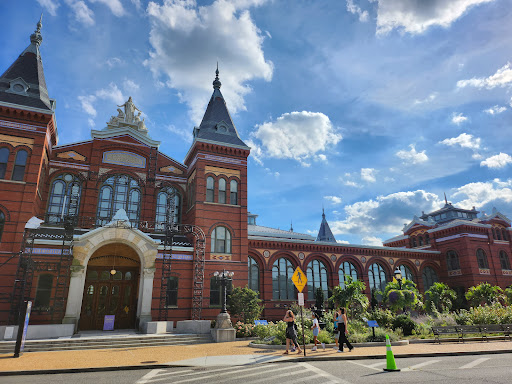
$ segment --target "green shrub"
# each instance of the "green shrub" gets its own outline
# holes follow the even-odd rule
[[[416,323],[411,319],[409,315],[405,315],[403,314],[396,316],[393,320],[392,325],[392,329],[395,330],[398,328],[401,328],[405,336],[409,336],[412,335],[413,329],[414,331],[416,327]]]
[[[247,287],[234,287],[231,294],[229,295],[228,306],[228,310],[232,318],[247,324],[253,323],[259,318],[264,308],[261,304],[262,300],[258,298],[258,293]]]
[[[236,337],[241,338],[252,337],[253,335],[253,331],[255,327],[254,324],[246,324],[239,321],[234,324],[234,328],[236,332]]]
[[[374,320],[378,322],[379,327],[386,328],[390,328],[395,315],[393,312],[388,309],[383,309],[377,308],[367,313],[367,318],[370,320]]]
[[[471,325],[472,323],[469,310],[462,309],[459,311],[454,313],[453,316],[456,322],[456,324],[461,325]]]

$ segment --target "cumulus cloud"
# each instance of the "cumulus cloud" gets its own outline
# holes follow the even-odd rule
[[[362,168],[361,171],[361,179],[369,183],[375,183],[376,181],[376,175],[377,171],[373,168]]]
[[[484,110],[484,112],[490,114],[490,115],[494,115],[499,114],[507,110],[508,109],[504,106],[500,106],[496,105],[495,106],[488,109]]]
[[[382,246],[382,239],[379,238],[375,236],[364,236],[362,239],[362,244],[365,245],[378,246]]]
[[[396,153],[395,155],[401,159],[402,159],[405,164],[419,164],[428,161],[428,157],[425,152],[427,152],[424,150],[420,152],[416,152],[415,145],[411,144],[410,147],[411,148],[409,151],[405,150],[401,150]]]
[[[367,11],[363,11],[358,5],[354,3],[354,0],[346,0],[346,3],[347,11],[353,14],[357,14],[359,18],[359,21],[364,22],[368,21],[368,17],[369,15]]]
[[[110,70],[111,69],[117,66],[122,63],[122,61],[121,59],[117,57],[112,57],[114,58],[109,58],[106,62],[106,63]]]
[[[453,124],[459,125],[467,121],[469,119],[461,113],[457,114],[454,112],[452,115],[452,116],[451,120]]]
[[[191,118],[196,122],[200,121],[212,90],[212,83],[216,62],[219,61],[220,77],[222,84],[222,91],[232,113],[245,109],[244,98],[251,90],[247,82],[256,79],[271,80],[273,72],[273,63],[265,59],[263,49],[264,35],[251,18],[248,7],[264,4],[264,0],[216,0],[210,5],[198,6],[195,0],[164,0],[162,5],[150,1],[146,10],[151,24],[150,43],[153,48],[145,62],[156,78],[163,77],[167,86],[178,90],[181,98],[191,109]]]
[[[362,186],[353,181],[349,180],[344,180],[343,183],[344,185],[357,188],[363,187]]]
[[[329,201],[333,204],[336,205],[341,204],[342,200],[342,198],[337,196],[324,196],[324,200],[325,199]]]
[[[172,133],[177,135],[179,137],[184,141],[188,143],[192,143],[192,135],[190,129],[180,129],[175,126],[176,125],[170,124],[166,126],[166,130]]]
[[[88,0],[92,3],[101,3],[107,6],[115,16],[120,17],[126,14],[122,4],[120,0]]]
[[[503,68],[498,69],[496,73],[486,78],[474,78],[466,80],[459,80],[457,83],[457,87],[462,88],[467,87],[471,87],[491,89],[498,87],[506,87],[512,85],[512,70],[511,63],[508,63],[502,67]]]
[[[322,113],[304,111],[297,112],[285,113],[274,121],[264,123],[256,126],[256,130],[250,134],[254,139],[258,139],[262,145],[262,154],[267,157],[298,160],[303,166],[309,166],[308,159],[312,158],[320,152],[326,150],[329,146],[338,144],[342,137],[333,126],[328,116]]]
[[[512,163],[512,156],[509,155],[505,153],[500,153],[497,155],[495,155],[488,158],[484,160],[480,163],[480,166],[485,166],[489,168],[496,169],[504,168],[506,166],[511,163]]]
[[[132,80],[130,79],[125,79],[123,83],[123,89],[128,93],[132,93],[136,92],[140,88],[139,85]]]
[[[250,158],[251,156],[258,164],[263,165],[263,161],[262,158],[264,157],[263,150],[260,145],[259,145],[252,140],[253,139],[249,139],[244,142],[251,148],[250,154]]]
[[[418,105],[432,102],[437,98],[438,94],[437,92],[433,92],[424,99],[415,99],[414,101],[414,105]]]
[[[494,205],[503,213],[512,209],[512,178],[504,181],[497,179],[491,180],[493,181],[469,183],[456,189],[452,196],[462,198],[457,204],[459,206],[470,210],[473,206],[479,209],[484,209],[489,212]]]
[[[458,137],[450,138],[445,139],[439,142],[439,144],[443,144],[449,146],[459,146],[463,148],[467,148],[475,150],[480,148],[481,140],[480,138],[474,138],[472,134],[462,133]]]
[[[421,34],[431,27],[436,26],[447,28],[455,21],[465,14],[472,7],[484,3],[492,2],[494,0],[449,0],[451,1],[439,0],[428,1],[422,0],[370,0],[378,3],[377,26],[377,34],[386,34],[390,32],[394,29],[411,34]]]
[[[57,0],[37,0],[40,6],[47,10],[50,15],[55,16],[57,15],[57,10],[60,5]]]
[[[94,104],[98,99],[102,100],[106,100],[116,104],[117,105],[123,104],[126,100],[126,98],[118,87],[115,83],[110,83],[108,87],[98,90],[94,94],[88,95],[84,95],[78,96],[78,100],[80,101],[83,111],[92,117],[96,117],[97,113]]]
[[[349,233],[359,234],[390,233],[400,233],[404,223],[411,221],[412,217],[422,211],[429,212],[440,208],[444,202],[435,194],[422,190],[417,191],[399,192],[383,196],[379,196],[374,200],[361,201],[344,207],[346,218],[343,220],[330,222],[330,226],[334,234]]]
[[[93,11],[86,5],[84,1],[66,0],[66,2],[73,12],[75,19],[80,23],[86,26],[91,26],[95,24]]]

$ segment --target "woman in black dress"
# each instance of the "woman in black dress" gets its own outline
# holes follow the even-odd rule
[[[284,316],[283,321],[287,323],[286,334],[286,350],[283,354],[289,354],[289,349],[290,341],[294,344],[298,351],[299,355],[302,351],[298,343],[297,339],[297,335],[295,327],[295,317],[293,313],[293,311],[289,310],[286,313],[285,318]]]
[[[341,316],[342,317],[338,319],[338,326],[339,336],[338,343],[339,347],[338,352],[343,352],[343,344],[345,343],[349,349],[350,353],[352,351],[354,347],[351,345],[347,338],[348,330],[348,326],[347,319],[345,311],[345,308],[341,307],[339,309]]]

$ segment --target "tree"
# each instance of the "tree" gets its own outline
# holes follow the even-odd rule
[[[476,306],[488,304],[498,301],[502,302],[505,301],[505,296],[502,288],[498,286],[493,286],[487,282],[483,282],[476,286],[470,287],[466,293],[466,298],[471,306]]]
[[[334,287],[332,295],[328,300],[336,306],[334,307],[346,307],[352,310],[353,314],[360,314],[366,311],[369,304],[369,301],[367,297],[364,293],[366,286],[362,281],[356,280],[345,274],[345,287],[343,288],[339,286]]]
[[[263,301],[257,297],[259,294],[246,286],[244,287],[234,287],[231,294],[229,295],[228,306],[228,311],[230,312],[231,316],[245,323],[252,323],[259,318],[264,308],[265,307],[259,304]]]
[[[323,310],[324,308],[324,301],[325,301],[323,289],[320,287],[318,287],[315,292],[315,307],[319,310]]]
[[[414,308],[419,304],[421,300],[421,296],[418,291],[416,285],[413,281],[404,279],[402,281],[401,288],[399,283],[395,281],[392,281],[387,284],[384,291],[384,302],[389,305],[392,310],[396,311],[400,309],[410,309]]]
[[[438,312],[444,313],[449,312],[453,305],[457,297],[456,292],[443,283],[435,282],[425,293],[425,303],[424,307],[426,312],[432,312],[434,309]]]

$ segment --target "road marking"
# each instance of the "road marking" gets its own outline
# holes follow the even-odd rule
[[[404,369],[401,370],[403,371],[409,371],[424,367],[438,362],[441,360],[431,360],[421,363],[415,365]]]
[[[459,369],[466,369],[473,368],[478,365],[488,360],[490,360],[490,358],[479,358],[463,366],[459,367]]]
[[[144,384],[148,383],[161,372],[165,372],[167,370],[161,369],[154,369],[149,372],[137,381],[136,384]]]
[[[304,371],[300,370],[294,370],[296,371],[282,373],[277,375],[272,375],[271,380],[275,382],[276,379],[280,378],[287,377],[299,374],[304,374]],[[269,377],[264,377],[264,378],[250,382],[250,384],[253,384],[263,382],[269,382]],[[301,376],[301,380],[305,380],[311,378],[315,378],[319,375],[313,374],[313,376]],[[285,383],[289,381],[281,381],[280,379],[279,383]],[[287,368],[291,368],[293,367],[289,367]],[[295,378],[294,380],[291,381],[295,381]]]
[[[265,369],[265,373],[271,372],[271,373],[288,369],[289,370],[294,368],[290,366],[286,366],[273,369],[269,370],[268,367],[264,367],[260,366],[255,368],[240,370],[223,374],[222,377],[219,377],[218,380],[214,380],[214,378],[208,377],[208,383],[219,382],[226,382],[225,376],[237,374],[236,379],[238,380],[253,376],[257,376],[258,375],[260,376],[264,373],[260,372],[256,372],[248,374],[239,374],[251,370],[255,370],[253,369],[260,368]],[[292,373],[288,372],[282,375],[289,375]],[[246,381],[249,383],[254,383],[254,381]],[[179,382],[173,382],[173,384],[181,383]],[[264,380],[269,380],[268,376]],[[276,376],[272,376],[272,380],[273,378]],[[259,381],[261,380],[256,380]]]
[[[302,362],[298,364],[309,370],[316,373],[320,376],[324,377],[325,378],[330,380],[328,381],[323,383],[344,384],[350,384],[349,382],[339,378],[324,371],[307,363],[303,362]]]
[[[366,366],[372,368],[377,368],[375,367],[386,365],[386,361],[384,361],[376,363]]]
[[[365,365],[361,363],[354,361],[349,360],[345,362],[347,362],[356,365],[366,368],[371,369],[377,371],[382,371],[382,369],[375,368],[377,367],[375,366],[386,364],[384,363],[379,363],[371,365]]]

